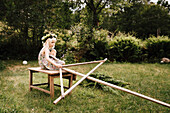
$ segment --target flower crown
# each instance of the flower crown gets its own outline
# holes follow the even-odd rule
[[[57,38],[57,35],[50,33],[48,34],[47,34],[41,38],[42,42],[45,43],[45,41],[49,38]]]

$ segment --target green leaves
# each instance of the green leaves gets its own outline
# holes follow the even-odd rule
[[[100,73],[95,73],[97,74],[91,74],[90,76],[101,80],[107,82],[118,86],[125,87],[128,85],[129,85],[129,83],[119,80],[115,80],[115,79],[111,77]],[[85,80],[80,84],[83,86],[88,87],[92,87],[96,88],[101,89],[104,91],[111,92],[117,94],[118,94],[118,92],[114,90],[115,89],[108,87],[110,86],[106,86],[96,82],[88,80],[87,78],[86,80]]]
[[[147,40],[146,41],[147,54],[148,54],[147,56],[150,62],[153,62],[158,61],[162,58],[165,57],[170,58],[170,39],[167,37],[165,36],[161,36],[163,37],[152,37]]]
[[[142,49],[141,44],[141,40],[137,39],[136,38],[129,35],[126,36],[126,35],[121,34],[121,35],[114,37],[114,39],[110,42],[109,47],[109,57],[110,57],[109,59],[113,61],[115,59],[117,60],[115,61],[126,62],[139,62],[141,60],[140,57],[142,52],[141,47]]]
[[[116,20],[114,20],[118,30],[119,30],[122,32],[128,33],[130,32],[135,33],[135,36],[141,39],[146,39],[150,37],[150,35],[158,36],[163,35],[170,35],[170,33],[168,29],[169,27],[170,17],[168,13],[168,9],[163,7],[159,5],[149,4],[144,4],[141,2],[137,2],[133,1],[132,3],[128,3],[132,5],[131,6],[127,6],[123,8],[117,14],[112,16],[112,18]]]

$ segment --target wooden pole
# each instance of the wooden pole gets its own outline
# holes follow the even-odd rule
[[[60,79],[61,91],[61,95],[63,99],[64,97],[64,92],[63,83],[62,74],[62,70],[63,69],[59,68],[60,74]]]
[[[81,63],[77,63],[73,64],[64,65],[61,67],[69,67],[82,65],[91,64],[95,63],[106,62],[103,60],[99,60],[97,61],[85,62]]]
[[[125,92],[139,97],[145,99],[156,103],[167,107],[170,107],[170,104],[160,101],[150,97],[144,95],[130,90],[117,86],[110,83],[108,83],[104,81],[91,77],[88,76],[87,78],[86,76],[87,79],[100,83],[111,87]],[[73,74],[79,75],[80,76],[84,77],[87,75],[81,74],[83,73],[76,72],[73,70],[65,68],[62,69]]]
[[[90,75],[92,73],[101,65],[107,60],[107,58],[102,61],[104,62],[101,62],[89,72],[85,75],[83,73],[82,75],[83,77],[77,82],[69,89],[64,93],[64,96],[68,95],[73,89],[77,86],[85,79],[86,79],[86,77]],[[60,96],[60,97],[56,99],[53,103],[56,104],[62,99],[62,96]],[[62,69],[65,70],[65,68]],[[74,73],[76,73],[75,70]],[[77,72],[77,74],[78,74],[78,73]]]
[[[97,63],[104,62],[104,60],[99,60],[97,61],[93,61],[80,63],[77,63],[64,65],[61,67],[67,67],[76,66],[90,64]],[[57,57],[51,56],[49,57],[51,57],[57,61],[60,59],[55,58]]]

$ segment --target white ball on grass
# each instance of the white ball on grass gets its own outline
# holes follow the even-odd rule
[[[25,59],[23,62],[24,66],[25,65],[28,63]]]

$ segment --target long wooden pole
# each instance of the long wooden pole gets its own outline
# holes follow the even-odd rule
[[[64,92],[63,83],[62,74],[62,70],[63,69],[59,68],[60,74],[60,79],[61,91],[61,95],[63,99],[64,97]]]
[[[144,98],[145,99],[156,103],[167,107],[170,107],[170,104],[160,101],[150,97],[144,95],[130,90],[117,86],[110,83],[108,83],[104,81],[91,77],[88,76],[87,78],[86,75],[82,74],[83,73],[76,72],[73,70],[65,68],[62,69],[73,74],[79,75],[80,76],[85,77],[90,80],[103,84],[111,87],[117,89],[128,93],[139,97],[142,98]]]
[[[107,58],[102,61],[104,62],[101,62],[89,72],[85,75],[83,73],[82,75],[83,77],[70,88],[62,95],[66,96],[67,95],[77,86],[85,79],[87,78],[85,77],[87,77],[92,73],[101,65],[107,60]],[[60,96],[60,97],[56,99],[53,103],[56,104],[62,99],[62,96]],[[62,69],[65,70],[65,68]],[[76,73],[75,70],[74,73]],[[72,71],[72,73],[73,73],[73,72]],[[77,74],[78,74],[78,73],[77,72]]]
[[[91,64],[95,63],[106,62],[103,60],[99,60],[97,61],[93,61],[80,63],[70,64],[61,66],[64,68],[65,67],[69,67],[82,65]]]
[[[99,60],[97,61],[93,61],[87,62],[77,63],[64,65],[61,67],[67,67],[76,66],[90,64],[103,62],[105,60]],[[51,56],[49,57],[51,57],[57,61],[60,59],[55,58],[57,57]]]

